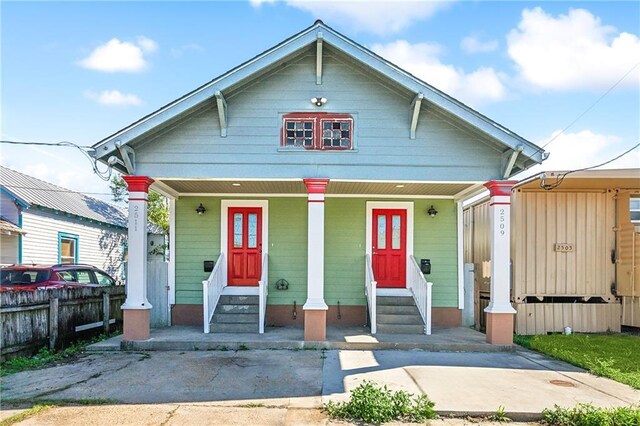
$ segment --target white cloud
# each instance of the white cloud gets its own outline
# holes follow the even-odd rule
[[[259,8],[262,4],[266,3],[270,3],[271,4],[276,2],[276,0],[249,0],[250,4],[255,8]]]
[[[468,36],[463,38],[460,44],[462,50],[468,53],[483,53],[490,52],[494,51],[498,49],[499,44],[497,40],[481,41],[478,37],[474,36]]]
[[[612,26],[603,25],[599,18],[584,9],[570,9],[567,15],[552,16],[538,7],[530,10],[525,9],[517,29],[513,29],[507,36],[509,56],[515,61],[523,78],[530,83],[541,88],[560,90],[583,89],[601,89],[608,88],[627,72],[640,59],[640,40],[637,35],[618,31]],[[628,87],[639,88],[640,72],[636,69],[635,75],[627,77],[622,84]]]
[[[96,93],[92,91],[86,91],[84,94],[86,98],[97,101],[100,104],[110,106],[136,106],[142,104],[142,100],[137,96],[133,94],[125,94],[117,90],[106,90],[99,93]]]
[[[153,40],[144,36],[139,36],[137,40],[138,41],[138,45],[143,51],[148,52],[155,52],[158,48],[158,43]]]
[[[474,105],[503,99],[507,93],[502,81],[506,77],[489,67],[481,67],[469,73],[452,65],[442,63],[438,57],[442,50],[440,46],[427,43],[420,43],[412,44],[404,40],[400,40],[387,44],[376,44],[372,46],[372,50],[391,62],[444,92],[464,102]]]
[[[366,0],[352,1],[326,1],[286,0],[288,5],[311,13],[314,17],[325,20],[328,24],[336,23],[338,25],[347,26],[355,32],[367,32],[381,35],[401,31],[416,22],[428,18],[449,5],[451,1],[370,1]],[[262,3],[261,1],[251,0],[252,4],[257,3]]]
[[[157,50],[158,46],[156,42],[144,36],[140,36],[135,43],[120,40],[116,38],[111,39],[106,43],[95,48],[89,56],[78,63],[85,68],[105,72],[139,72],[145,70],[149,65],[145,57],[145,53],[151,53]]]
[[[546,161],[541,165],[533,167],[517,177],[518,179],[544,171],[558,171],[573,170],[598,165],[621,154],[634,145],[628,141],[623,141],[619,136],[599,134],[586,129],[575,133],[563,133],[546,147],[550,155]],[[617,168],[640,168],[640,149],[637,149],[617,160],[602,167],[606,169]],[[547,139],[537,142],[537,146],[542,146],[557,135],[560,131],[555,131]]]

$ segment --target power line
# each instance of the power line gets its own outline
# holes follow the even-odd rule
[[[45,142],[23,141],[1,140],[0,139],[0,143],[7,144],[21,145],[50,146],[55,146],[72,147],[84,149],[89,150],[95,150],[90,146],[82,146],[68,141],[64,141],[49,143]]]
[[[593,108],[606,96],[613,90],[632,72],[640,65],[640,62],[638,62],[634,65],[620,78],[599,97],[587,108],[565,127],[548,141],[541,147],[536,151],[536,153],[541,151],[560,136],[570,128]]]
[[[628,154],[637,148],[640,147],[640,143],[638,143],[621,154],[611,159],[597,165],[587,167],[568,171],[557,176],[554,183],[550,184],[546,184],[544,178],[541,179],[540,185],[542,189],[548,190],[552,190],[556,188],[561,185],[567,175],[580,171],[584,171],[600,167],[608,164]]]
[[[95,151],[91,146],[83,146],[67,141],[63,141],[51,143],[44,142],[24,141],[0,140],[0,143],[5,144],[39,146],[73,147],[79,150],[90,162],[93,172],[100,178],[105,181],[110,181],[112,173],[112,169],[109,165],[105,171],[101,171],[98,166],[97,159],[91,156],[88,151]]]

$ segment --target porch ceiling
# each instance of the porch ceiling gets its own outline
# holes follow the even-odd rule
[[[158,182],[181,195],[210,194],[298,194],[305,197],[307,191],[302,179],[290,180],[198,180],[191,179],[183,180],[163,179],[159,178]],[[343,181],[335,180],[328,183],[326,194],[331,195],[355,195],[428,196],[451,197],[479,184],[479,182],[413,182],[363,181]]]

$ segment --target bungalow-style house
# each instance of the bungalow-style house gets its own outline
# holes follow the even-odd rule
[[[95,144],[96,158],[124,173],[129,187],[129,287],[124,309],[124,340],[149,339],[149,303],[147,299],[143,257],[146,200],[149,187],[170,198],[170,263],[169,282],[173,324],[201,324],[205,331],[263,332],[265,325],[304,326],[305,340],[324,340],[327,327],[369,323],[373,332],[428,333],[431,327],[454,327],[460,325],[463,302],[462,245],[462,201],[489,187],[494,197],[497,223],[494,239],[494,276],[488,340],[494,343],[511,342],[513,311],[509,302],[508,274],[509,266],[508,210],[509,176],[543,161],[543,149],[422,81],[317,20],[312,26]]]
[[[125,274],[124,262],[126,254],[127,234],[127,214],[125,209],[95,198],[51,184],[0,165],[0,244],[1,250],[0,265],[23,263],[28,264],[55,264],[78,263],[90,264],[103,270],[120,282],[124,282]],[[154,226],[150,229],[153,234],[149,239],[150,250],[165,239],[162,233]]]
[[[512,272],[511,299],[517,312],[515,319],[515,330],[517,334],[529,335],[563,331],[566,326],[577,332],[619,332],[622,326],[640,327],[640,169],[582,170],[568,175],[565,171],[546,171],[520,182],[511,189],[511,234],[514,240],[511,248]],[[489,200],[480,200],[464,208],[465,262],[473,272],[476,326],[481,327],[486,323],[483,308],[490,303],[490,279]]]

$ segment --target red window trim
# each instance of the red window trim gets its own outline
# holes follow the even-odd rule
[[[339,150],[353,150],[353,142],[354,122],[353,117],[349,114],[340,113],[312,112],[299,112],[295,113],[290,113],[283,115],[281,130],[281,147],[286,148],[303,148],[307,150],[324,150],[328,151]],[[349,147],[327,147],[323,145],[322,128],[322,123],[327,121],[339,121],[343,122],[346,121],[350,122]],[[313,121],[312,135],[313,145],[308,147],[292,147],[286,144],[286,123],[289,121]]]

